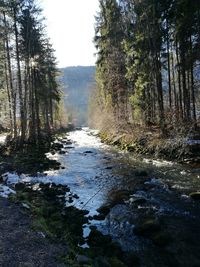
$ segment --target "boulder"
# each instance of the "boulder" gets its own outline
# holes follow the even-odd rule
[[[106,205],[104,205],[97,209],[97,212],[101,213],[99,214],[104,214],[106,216],[110,211],[110,206]]]
[[[105,215],[103,214],[97,214],[99,215],[94,215],[93,218],[95,220],[101,221],[105,220]]]

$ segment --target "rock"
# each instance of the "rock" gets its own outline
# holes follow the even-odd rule
[[[30,206],[28,204],[24,203],[22,203],[22,207],[26,209],[30,209]]]
[[[194,200],[200,200],[200,192],[193,192],[188,195]]]
[[[110,170],[114,168],[111,166],[109,166],[104,169]]]
[[[84,255],[77,255],[76,259],[79,264],[87,264],[91,263],[92,260],[88,257]]]
[[[56,150],[57,151],[63,148],[63,144],[57,142],[52,144],[52,149]]]
[[[105,220],[105,215],[104,214],[100,214],[98,215],[94,215],[93,218],[95,220],[99,220],[100,221]]]
[[[111,207],[112,207],[118,204],[124,204],[124,200],[125,201],[129,200],[130,192],[127,190],[113,190],[115,191],[111,191],[109,197],[109,202]]]
[[[89,228],[91,229],[89,230],[97,230],[97,226],[93,225],[92,224]]]
[[[69,197],[69,198],[68,202],[71,203],[73,203],[73,201],[72,197]]]
[[[134,234],[144,236],[148,236],[155,232],[161,231],[159,230],[161,229],[160,225],[157,220],[153,219],[148,219],[150,220],[147,220],[142,224],[138,226],[136,226],[133,230]]]
[[[104,205],[97,209],[97,212],[101,213],[99,214],[104,214],[106,216],[110,211],[110,206],[106,205]]]
[[[23,183],[19,183],[15,184],[15,189],[18,191],[23,191],[25,189],[26,185]]]
[[[79,199],[79,197],[76,193],[75,195],[74,193],[73,198],[78,199]]]
[[[108,246],[111,242],[112,241],[111,237],[107,235],[103,235],[102,233],[97,230],[93,229],[91,229],[91,231],[88,237],[88,241],[87,242],[89,246],[94,247]]]
[[[38,233],[42,238],[46,238],[46,235],[42,232],[38,232]]]
[[[64,155],[66,152],[62,150],[60,151],[59,152],[60,155]]]
[[[65,141],[65,144],[68,145],[72,145],[72,142],[70,141]]]

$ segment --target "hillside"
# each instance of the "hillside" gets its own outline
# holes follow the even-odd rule
[[[78,66],[76,67],[68,67],[61,69],[63,74],[61,77],[61,82],[63,85],[65,96],[66,94],[65,101],[65,105],[68,112],[71,120],[78,126],[87,124],[88,103],[92,88],[94,88],[95,82],[95,66]]]

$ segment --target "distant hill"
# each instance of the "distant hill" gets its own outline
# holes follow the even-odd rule
[[[88,106],[89,99],[92,89],[95,85],[95,66],[78,66],[76,67],[70,67],[62,68],[61,71],[63,74],[61,78],[61,82],[63,85],[65,96],[66,94],[65,100],[65,104],[67,111],[70,116],[72,121],[78,126],[85,125],[87,124]]]

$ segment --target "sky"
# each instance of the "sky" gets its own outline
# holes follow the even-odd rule
[[[41,5],[43,9],[43,14],[46,18],[47,32],[50,38],[54,48],[56,50],[55,54],[57,58],[59,67],[76,66],[89,66],[95,64],[95,57],[94,55],[96,51],[93,43],[95,18],[94,17],[97,13],[99,6],[98,0],[40,0]]]

